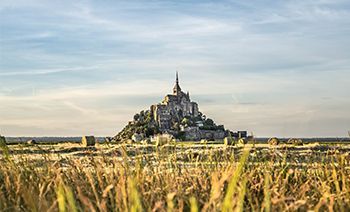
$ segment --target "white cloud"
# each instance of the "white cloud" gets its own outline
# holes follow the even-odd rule
[[[92,66],[90,67],[78,67],[62,68],[58,68],[38,70],[37,69],[31,70],[26,70],[18,72],[14,71],[8,72],[0,72],[0,76],[11,76],[36,75],[41,75],[57,73],[66,72],[83,71],[81,70],[87,71],[91,70],[95,70],[99,67],[97,66]]]

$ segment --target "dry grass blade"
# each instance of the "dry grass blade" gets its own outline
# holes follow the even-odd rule
[[[243,153],[240,160],[228,185],[222,208],[222,211],[224,212],[233,210],[233,196],[235,193],[237,189],[237,186],[239,178],[240,178],[243,171],[245,165],[248,159],[250,151],[250,149],[246,149]]]

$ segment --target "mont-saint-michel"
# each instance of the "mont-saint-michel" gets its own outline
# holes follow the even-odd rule
[[[176,212],[283,211],[350,212],[350,0],[288,0],[284,1],[244,0],[112,0],[108,1],[88,0],[0,0],[0,212],[14,211],[73,212],[79,211]]]
[[[189,92],[184,92],[180,86],[178,71],[176,73],[176,77],[175,84],[172,90],[172,94],[167,94],[161,102],[150,106],[149,110],[144,110],[139,113],[137,113],[124,129],[115,136],[115,140],[131,139],[138,140],[159,134],[168,134],[172,135],[176,138],[182,140],[195,141],[203,139],[212,140],[222,139],[228,135],[229,131],[225,130],[224,125],[218,125],[199,110],[198,103],[191,100]]]

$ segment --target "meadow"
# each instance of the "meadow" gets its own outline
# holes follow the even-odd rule
[[[232,146],[221,144],[204,144],[192,142],[193,143],[178,143],[164,146],[129,144],[97,144],[93,147],[84,147],[78,144],[34,145],[21,144],[11,145],[2,145],[0,157],[0,211],[234,211],[350,211],[350,144],[309,144],[298,146],[283,144],[276,146],[265,144],[251,144]]]

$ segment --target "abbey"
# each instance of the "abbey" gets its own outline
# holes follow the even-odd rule
[[[209,140],[222,139],[227,135],[228,131],[225,130],[223,125],[216,125],[214,121],[200,112],[198,105],[196,102],[191,101],[189,92],[186,93],[182,91],[179,81],[178,73],[176,73],[176,81],[172,93],[165,96],[161,103],[151,105],[149,110],[144,110],[134,115],[134,119],[127,124],[124,129],[115,136],[115,140],[121,140],[135,138],[139,138],[137,140],[147,138],[159,134],[170,134],[180,140],[194,140],[207,139]]]
[[[185,117],[195,118],[199,115],[198,104],[190,100],[189,92],[185,93],[181,90],[181,88],[179,84],[178,73],[176,73],[176,81],[175,85],[173,89],[173,94],[169,94],[165,96],[164,100],[159,104],[153,105],[150,107],[151,115],[154,119],[158,125],[159,129],[163,132],[171,129],[173,123],[177,121],[181,121]]]

